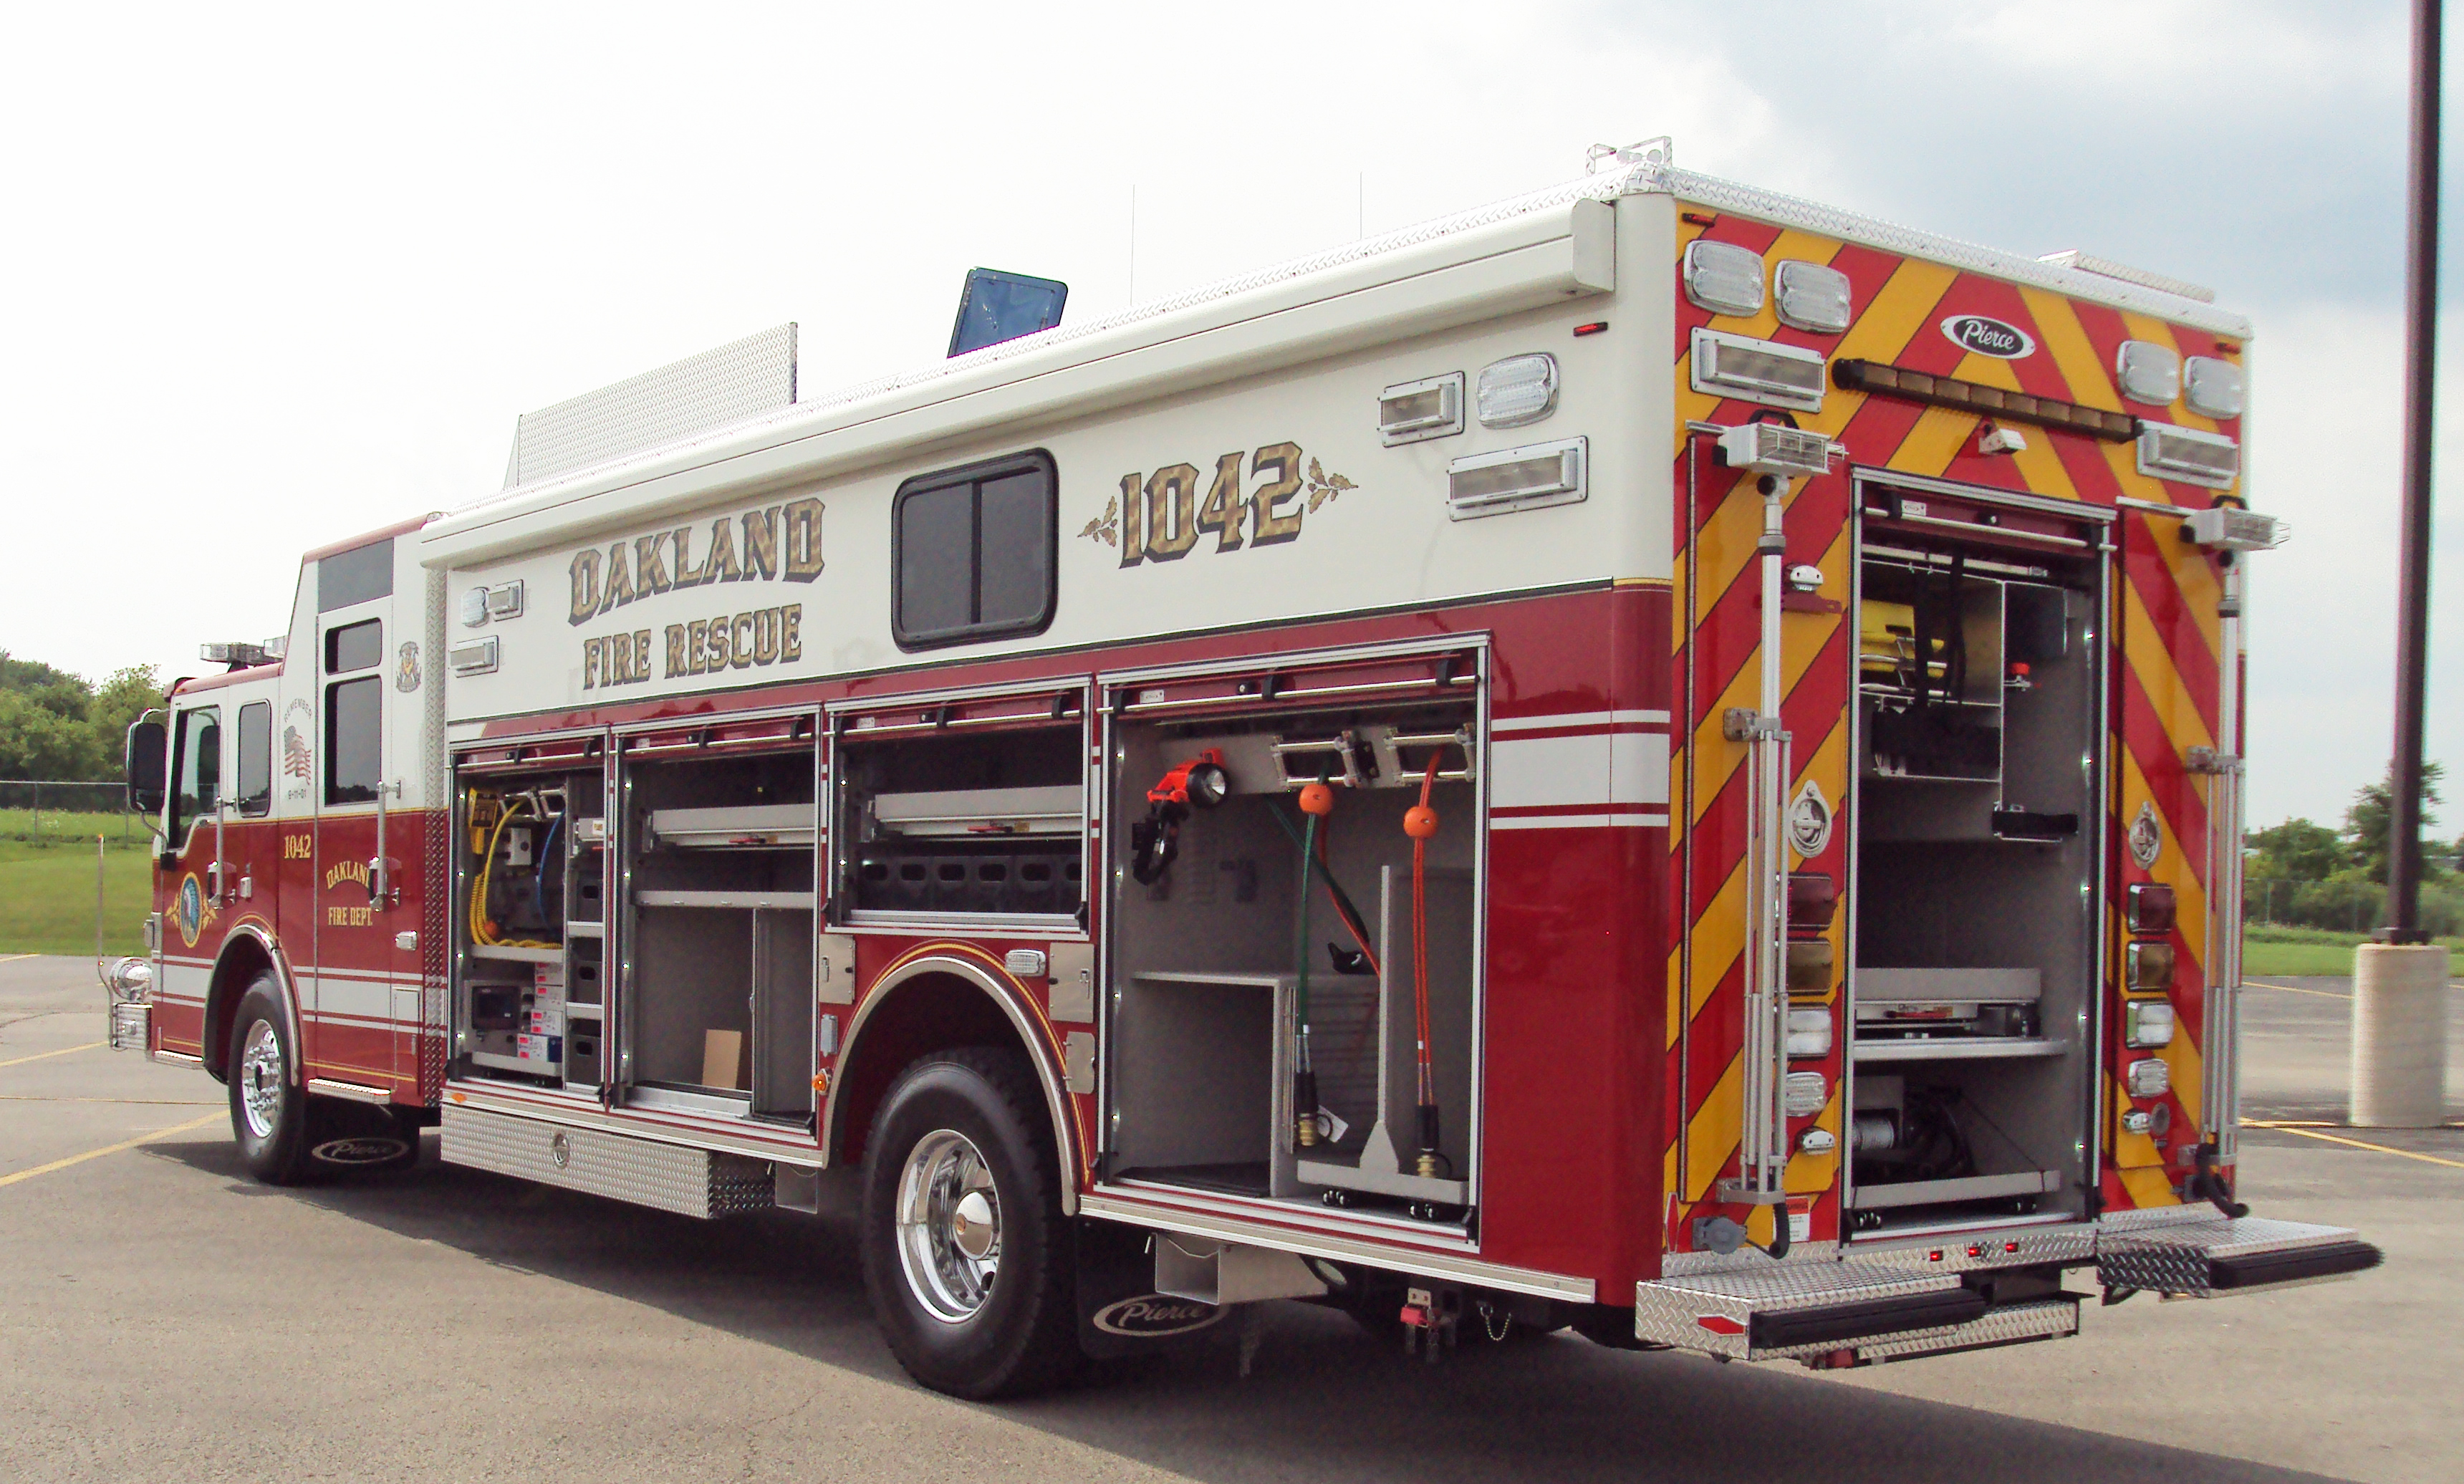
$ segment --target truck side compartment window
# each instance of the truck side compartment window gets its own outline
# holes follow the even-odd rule
[[[330,805],[374,801],[381,766],[381,702],[383,680],[381,676],[370,676],[328,685],[325,713],[327,770],[323,800]]]
[[[236,801],[241,814],[260,817],[269,811],[272,799],[271,764],[271,704],[262,702],[243,705],[237,714]]]
[[[221,798],[220,714],[218,708],[202,708],[182,711],[178,730],[172,818],[167,839],[176,845],[185,842],[186,832],[196,820],[212,818]]]
[[[358,548],[320,558],[318,562],[318,605],[319,614],[363,602],[391,596],[393,589],[393,540],[389,537]]]
[[[1050,624],[1055,604],[1057,476],[1051,457],[1041,450],[913,478],[900,487],[893,503],[893,635],[901,648],[912,651],[1004,635],[1040,633]]]
[[[326,636],[325,670],[328,675],[341,674],[373,667],[382,662],[383,644],[381,621],[369,620],[331,629]]]

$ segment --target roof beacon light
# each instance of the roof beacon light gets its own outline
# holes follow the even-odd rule
[[[1801,260],[1783,260],[1776,266],[1773,284],[1777,316],[1782,323],[1807,331],[1829,334],[1843,334],[1851,324],[1851,285],[1846,275],[1835,269]]]
[[[2190,357],[2185,363],[2186,403],[2192,411],[2209,418],[2229,419],[2241,417],[2245,406],[2245,383],[2242,369],[2230,361],[2211,357]]]
[[[2238,476],[2238,447],[2233,438],[2153,422],[2143,423],[2137,442],[2137,464],[2141,474],[2218,489],[2229,489]]]
[[[1824,358],[1815,351],[1698,328],[1691,337],[1691,385],[1695,391],[1803,411],[1820,411],[1824,392]]]
[[[2186,540],[2198,545],[2226,550],[2248,551],[2268,550],[2281,545],[2290,535],[2289,524],[2277,517],[2225,506],[2221,506],[2189,513],[2184,520],[2183,534]]]
[[[1476,393],[1478,421],[1485,427],[1498,428],[1523,426],[1548,418],[1555,408],[1559,386],[1558,369],[1554,358],[1543,352],[1506,358],[1484,368],[1479,375]]]
[[[1749,316],[1758,314],[1764,305],[1764,263],[1760,254],[1735,245],[1699,238],[1688,245],[1683,261],[1683,280],[1686,295],[1695,305],[1722,316]]]
[[[2160,406],[2171,404],[2181,392],[2180,356],[2172,348],[2147,341],[2131,340],[2123,342],[2117,356],[2117,378],[2122,395],[2137,402]]]

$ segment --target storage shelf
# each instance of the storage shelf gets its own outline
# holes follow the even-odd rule
[[[2061,1189],[2061,1178],[2057,1171],[2033,1171],[1858,1187],[1854,1193],[1850,1209],[1865,1211],[2051,1193]]]
[[[561,964],[565,951],[562,946],[544,948],[531,948],[504,945],[472,945],[468,950],[473,958],[538,963]]]
[[[651,846],[697,849],[763,849],[809,847],[818,836],[818,817],[814,803],[653,810],[646,819]]]
[[[1969,1059],[2040,1058],[2059,1056],[2069,1049],[2067,1039],[1974,1037],[1955,1037],[1891,1039],[1862,1039],[1852,1041],[1852,1057],[1857,1063]]]
[[[635,900],[638,906],[715,909],[815,909],[817,898],[814,892],[739,891],[714,890],[646,889],[635,892]]]
[[[584,921],[567,918],[565,928],[568,938],[579,937],[604,938],[605,931],[605,924],[597,921]]]

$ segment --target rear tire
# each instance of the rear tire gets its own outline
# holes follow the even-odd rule
[[[1066,1380],[1077,1364],[1073,1240],[1059,1202],[1058,1170],[1044,1097],[1023,1057],[1014,1052],[978,1048],[935,1054],[908,1067],[890,1087],[867,1140],[860,1244],[867,1284],[879,1324],[893,1354],[913,1378],[930,1388],[975,1400],[1032,1393]]]
[[[278,985],[271,971],[259,974],[244,993],[235,1015],[226,1067],[230,1109],[234,1137],[251,1173],[265,1184],[297,1184],[306,1175],[310,1115],[309,1100],[298,1080],[297,1053],[282,1008]]]

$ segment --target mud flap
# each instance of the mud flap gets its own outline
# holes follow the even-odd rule
[[[2256,1217],[2126,1212],[2105,1217],[2098,1236],[2097,1277],[2111,1292],[2144,1291],[2209,1298],[2346,1277],[2379,1266],[2383,1255],[2350,1230]]]
[[[1155,1353],[1198,1339],[1231,1315],[1232,1309],[1162,1295],[1153,1291],[1155,1266],[1147,1231],[1115,1223],[1081,1220],[1077,1225],[1079,1342],[1084,1354],[1101,1359]]]

